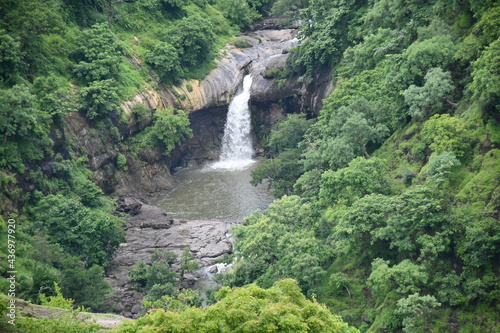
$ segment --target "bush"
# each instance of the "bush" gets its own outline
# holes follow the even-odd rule
[[[19,42],[14,39],[4,30],[0,28],[0,79],[4,82],[10,83],[16,81],[18,75],[20,75],[23,68],[23,64],[22,59],[20,48],[21,46]]]
[[[422,87],[418,87],[412,84],[403,94],[405,101],[409,107],[409,114],[414,118],[422,118],[427,115],[429,109],[439,110],[443,104],[443,99],[445,101],[454,88],[451,78],[451,74],[448,72],[443,72],[441,68],[437,68],[433,68],[428,71],[425,77],[425,83]]]
[[[79,61],[75,68],[75,73],[79,76],[90,82],[95,81],[99,81],[112,78],[118,74],[121,63],[123,59],[124,50],[118,39],[106,24],[96,24],[90,29],[83,31],[78,43],[78,47],[75,56]]]
[[[154,302],[161,299],[162,297],[167,296],[173,296],[177,295],[178,291],[176,287],[171,283],[167,283],[163,284],[154,284],[151,288],[149,292],[145,295],[144,300],[146,302]]]
[[[171,268],[173,263],[176,261],[177,257],[174,252],[165,252],[157,249],[151,257],[152,265],[148,266],[145,262],[141,261],[136,269],[129,272],[129,277],[130,281],[134,282],[137,289],[142,291],[144,290],[152,292],[149,298],[155,298],[155,300],[164,295],[173,295],[174,293],[170,293],[174,288],[173,284],[177,276],[177,275]],[[148,300],[152,301],[154,300],[150,299]],[[163,295],[159,294],[164,293]]]
[[[189,127],[190,123],[188,116],[184,111],[180,110],[175,111],[175,114],[173,108],[169,107],[170,108],[157,110],[153,126],[150,128],[148,133],[149,137],[149,141],[153,146],[162,145],[165,149],[165,155],[168,155],[177,145],[182,143],[186,139],[192,137],[192,129]]]
[[[40,303],[43,306],[59,308],[69,310],[73,309],[73,306],[74,300],[64,298],[61,292],[61,288],[59,286],[55,281],[54,283],[54,288],[55,296],[48,296],[48,297],[44,294],[43,293],[39,295]]]
[[[439,154],[448,151],[453,152],[457,158],[463,157],[470,148],[470,141],[465,122],[461,119],[451,116],[447,113],[442,115],[435,115],[425,122],[421,133],[423,139],[433,151]]]
[[[175,68],[176,64],[174,54],[176,51],[180,64],[186,73],[193,69],[200,68],[200,65],[212,60],[215,55],[215,51],[216,35],[214,34],[212,24],[207,20],[197,15],[192,15],[179,20],[173,27],[167,31],[166,38],[167,43],[163,44],[165,48],[169,48],[167,53],[173,57],[167,68]]]
[[[307,120],[305,114],[299,114],[295,115],[289,115],[285,118],[281,120],[273,126],[267,145],[272,156],[276,156],[285,151],[291,149],[297,149],[299,142],[301,142],[305,133],[311,124],[313,120]]]
[[[158,74],[162,81],[170,83],[178,82],[183,75],[184,71],[181,66],[180,62],[180,58],[177,49],[169,43],[163,42],[159,42],[152,51],[145,55],[145,59],[146,63],[150,65]]]
[[[259,13],[253,8],[248,5],[247,1],[243,0],[218,0],[218,4],[223,12],[225,17],[234,24],[241,28],[242,28],[261,17]]]
[[[339,316],[332,315],[326,307],[314,301],[307,300],[294,280],[287,279],[276,282],[270,289],[262,289],[254,284],[246,288],[239,288],[232,290],[227,287],[222,288],[216,295],[220,300],[215,305],[202,309],[184,305],[169,311],[162,309],[152,311],[136,321],[124,323],[118,328],[117,332],[137,332],[153,325],[166,332],[180,331],[185,332],[210,332],[214,331],[227,332],[239,332],[243,326],[247,332],[258,332],[268,327],[267,331],[292,332],[306,332],[314,328],[314,332],[334,332],[355,333],[359,331],[345,324]],[[182,303],[182,301],[170,298],[161,303],[165,304]]]
[[[120,106],[120,100],[118,96],[118,90],[115,81],[108,79],[109,80],[96,81],[92,82],[88,87],[81,88],[78,95],[80,102],[86,113],[86,114],[89,119],[99,119],[109,117],[112,112],[117,110]]]
[[[80,202],[72,198],[58,194],[56,195],[49,195],[41,199],[37,205],[33,210],[36,226],[50,237],[53,243],[59,243],[65,251],[86,261],[88,268],[94,264],[105,266],[109,264],[110,260],[118,248],[119,244],[124,241],[124,231],[119,227],[122,222],[119,218],[103,211],[86,207]]]
[[[103,311],[103,305],[107,294],[111,289],[109,283],[104,280],[104,269],[96,264],[86,268],[85,263],[73,257],[68,257],[63,263],[63,267],[61,271],[61,279],[60,283],[63,294],[68,298],[74,299],[76,304],[90,309],[94,311]]]
[[[237,48],[248,48],[254,46],[251,43],[243,39],[239,39],[237,38],[231,43]]]
[[[431,157],[429,161],[428,168],[428,172],[431,176],[430,179],[437,182],[441,182],[445,180],[447,176],[451,175],[451,170],[455,167],[462,165],[455,156],[453,152],[445,152],[438,155]]]
[[[133,105],[131,109],[132,115],[136,121],[142,122],[143,121],[147,121],[151,120],[152,116],[152,111],[142,104],[138,103]]]
[[[127,163],[127,161],[126,157],[122,153],[118,153],[116,160],[116,163],[119,170],[124,170],[126,171],[128,169],[126,165]]]

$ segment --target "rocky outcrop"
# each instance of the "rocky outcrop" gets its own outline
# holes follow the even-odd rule
[[[240,87],[244,76],[250,72],[255,73],[265,66],[264,63],[270,58],[281,55],[288,52],[292,47],[296,46],[298,41],[295,38],[296,31],[293,29],[287,29],[283,30],[271,30],[255,31],[239,37],[240,41],[247,44],[250,47],[238,48],[231,44],[227,44],[225,48],[221,50],[219,54],[221,58],[217,63],[217,67],[210,72],[204,79],[200,81],[196,80],[184,81],[181,86],[172,88],[174,94],[182,97],[177,99],[177,106],[182,109],[189,112],[221,106],[228,105],[235,94]]]
[[[76,111],[65,116],[64,137],[71,142],[71,146],[77,147],[80,153],[84,153],[88,158],[88,166],[94,173],[94,181],[107,194],[115,194],[119,196],[133,195],[144,198],[145,194],[152,193],[173,187],[176,183],[170,173],[170,167],[174,159],[178,157],[178,152],[170,157],[164,156],[160,149],[142,151],[138,159],[132,155],[127,153],[128,147],[119,144],[120,134],[113,134],[108,127],[96,129],[94,124]],[[127,170],[118,170],[116,160],[119,153],[127,155]]]
[[[128,273],[135,268],[137,263],[141,261],[151,264],[151,256],[157,248],[176,253],[179,260],[183,251],[186,247],[190,249],[202,267],[213,265],[217,259],[221,259],[232,252],[232,242],[226,237],[229,229],[234,223],[217,220],[184,220],[172,219],[162,210],[155,206],[148,205],[135,199],[128,198],[123,201],[126,206],[141,206],[139,213],[127,219],[126,232],[126,243],[122,244],[110,268],[106,279],[115,289],[113,298],[110,302],[116,312],[129,317],[135,317],[140,313],[143,295],[135,290],[132,284],[128,280]],[[186,286],[191,285],[196,279],[196,272],[186,281],[178,281]],[[178,269],[179,265],[174,264],[174,269]]]

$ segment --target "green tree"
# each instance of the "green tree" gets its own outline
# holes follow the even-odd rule
[[[184,72],[180,64],[180,59],[178,54],[178,50],[170,44],[165,42],[159,42],[154,48],[153,50],[145,55],[145,61],[157,72],[161,79],[165,82],[177,82],[182,76]]]
[[[401,299],[397,302],[397,307],[394,313],[402,318],[403,332],[411,333],[418,332],[417,329],[426,327],[428,324],[432,310],[441,306],[437,301],[434,296],[428,295],[422,296],[418,293],[415,293],[405,298]]]
[[[414,118],[422,118],[429,114],[429,110],[439,110],[442,106],[444,101],[451,105],[456,107],[457,105],[449,100],[448,98],[450,94],[454,89],[450,72],[443,72],[441,68],[431,68],[427,73],[424,79],[425,83],[421,88],[411,84],[403,93],[406,102],[409,107],[409,114]]]
[[[244,28],[244,27],[260,18],[261,16],[257,11],[253,5],[253,7],[249,5],[249,1],[245,0],[218,0],[217,2],[219,6],[223,12],[225,17],[231,22],[240,28]]]
[[[379,115],[376,109],[364,98],[358,98],[351,101],[348,106],[343,106],[336,110],[331,110],[318,122],[316,126],[311,127],[311,131],[318,131],[316,133],[310,131],[313,135],[306,135],[307,147],[305,153],[305,169],[322,168],[328,168],[335,169],[346,166],[353,159],[358,156],[364,155],[369,158],[366,147],[370,143],[376,143],[382,141],[389,133],[389,129],[385,124],[380,122]]]
[[[328,170],[323,173],[321,183],[321,188],[319,194],[320,201],[326,206],[341,204],[351,205],[353,202],[362,197],[374,193],[386,193],[390,187],[388,180],[385,175],[385,166],[383,161],[377,158],[365,159],[367,158],[359,157],[351,161],[348,167],[340,169],[336,171]]]
[[[165,296],[175,296],[179,293],[178,292],[177,288],[171,283],[165,283],[161,284],[154,284],[145,296],[144,299],[145,302],[154,302],[161,299]]]
[[[255,186],[266,180],[268,181],[269,187],[273,189],[273,195],[277,198],[293,193],[293,187],[295,182],[303,172],[303,169],[300,152],[296,150],[286,150],[277,157],[271,160],[266,160],[254,170],[251,173],[252,179],[251,184]]]
[[[147,265],[144,261],[141,261],[137,264],[137,268],[129,272],[128,276],[129,280],[133,282],[135,284],[135,288],[140,291],[145,289],[147,285],[148,279],[148,273],[149,269]]]
[[[449,250],[450,238],[453,233],[447,213],[448,208],[433,187],[418,186],[408,189],[401,194],[393,197],[376,194],[368,195],[354,202],[352,206],[334,215],[335,225],[332,231],[332,241],[338,252],[344,254],[356,254],[366,259],[379,258],[394,260],[402,260],[408,258],[414,258],[427,263],[433,262],[440,254]]]
[[[311,200],[316,198],[320,191],[321,182],[323,171],[316,169],[308,171],[303,174],[298,178],[293,186],[294,190],[294,194],[301,196],[302,198]]]
[[[78,46],[74,56],[78,62],[75,66],[75,72],[77,76],[89,82],[110,79],[116,77],[119,71],[119,66],[123,59],[124,50],[118,39],[106,24],[96,24],[90,29],[83,31],[81,36],[78,41]]]
[[[464,120],[451,116],[448,114],[444,114],[440,115],[435,115],[425,122],[421,133],[423,141],[435,152],[439,154],[448,151],[450,151],[454,153],[456,157],[460,158],[464,156],[470,147],[470,141]]]
[[[110,285],[104,279],[104,269],[97,265],[93,265],[85,269],[85,263],[80,261],[73,257],[70,258],[66,259],[61,272],[62,274],[60,283],[63,294],[66,298],[74,299],[76,304],[82,306],[89,308],[95,311],[104,311],[103,305],[107,294],[110,290]]]
[[[37,77],[33,83],[33,89],[34,93],[37,97],[37,101],[41,110],[51,116],[55,121],[59,121],[68,113],[76,111],[78,108],[76,101],[76,96],[65,86],[68,84],[61,79],[53,75],[45,77]]]
[[[450,175],[453,168],[461,165],[462,164],[458,161],[453,152],[445,152],[438,155],[431,157],[429,161],[428,167],[428,171],[431,177],[430,178],[431,180],[439,183],[444,181]]]
[[[260,284],[267,287],[281,277],[289,277],[297,279],[304,292],[312,291],[325,272],[323,265],[331,259],[331,251],[321,240],[316,237],[318,213],[311,204],[302,202],[298,196],[284,196],[283,198],[274,202],[265,213],[256,212],[246,219],[247,225],[234,228],[234,233],[236,237],[235,249],[238,256],[239,263],[232,272],[228,274],[227,279],[232,286],[242,282],[247,281],[250,275]]]
[[[500,38],[499,38],[488,46],[479,59],[471,64],[474,70],[472,74],[473,81],[469,86],[469,88],[472,93],[472,100],[478,103],[483,107],[487,114],[491,117],[497,118],[500,107],[500,75],[498,74],[500,70]]]
[[[200,266],[194,255],[191,253],[190,249],[186,247],[183,252],[182,254],[180,263],[181,277],[184,277],[185,272],[191,272],[200,269]]]
[[[385,257],[385,252],[388,246],[374,235],[376,230],[385,226],[387,217],[394,211],[396,205],[391,197],[386,196],[379,194],[371,194],[360,199],[354,202],[352,206],[334,217],[336,221],[334,228],[332,230],[332,239],[339,253],[346,254],[362,253],[364,257],[368,258]]]
[[[302,141],[305,133],[311,124],[311,120],[307,120],[305,114],[292,114],[278,121],[272,128],[267,145],[272,156],[277,156],[286,150],[293,149],[297,149],[298,144]]]
[[[168,155],[174,148],[185,140],[192,137],[192,131],[190,127],[190,121],[188,116],[183,110],[176,110],[175,113],[173,108],[170,107],[166,109],[160,109],[156,111],[153,126],[151,126],[148,132],[148,142],[154,146],[161,144],[165,149],[164,155]]]
[[[95,81],[89,84],[89,86],[81,88],[78,95],[79,100],[89,119],[101,119],[110,115],[114,111],[118,110],[120,106],[120,100],[118,96],[118,90],[116,86],[116,82],[110,79],[107,80]]]
[[[405,89],[412,84],[422,85],[426,73],[433,67],[445,68],[454,61],[454,55],[457,49],[456,44],[450,35],[439,35],[428,39],[414,42],[400,55],[397,66],[393,66],[388,82],[393,89]],[[442,80],[447,78],[441,74]],[[434,73],[436,76],[438,73]]]
[[[393,290],[402,295],[411,293],[420,292],[422,288],[426,286],[429,278],[429,275],[425,267],[414,263],[407,259],[392,267],[389,267],[389,262],[379,258],[377,258],[372,263],[372,271],[367,281],[374,294],[379,300],[383,300],[390,291]]]
[[[25,137],[33,134],[42,124],[44,119],[43,114],[38,111],[35,107],[35,97],[29,91],[28,87],[21,85],[15,85],[12,89],[6,90],[0,90],[0,130],[3,135],[3,145],[5,146],[9,137],[14,138]]]
[[[61,5],[61,1],[55,0],[39,1],[41,0],[28,0],[24,1],[3,1],[2,5],[3,9],[2,17],[2,21],[9,23],[3,25],[14,39],[20,43],[20,50],[23,58],[24,66],[23,76],[32,79],[35,74],[51,65],[46,63],[54,61],[53,54],[54,50],[50,50],[45,43],[45,38],[52,34],[62,34],[65,27]]]
[[[373,6],[363,17],[365,28],[373,30],[380,28],[390,28],[396,30],[408,27],[417,26],[422,26],[428,21],[430,16],[431,6],[425,4],[418,0],[401,1],[399,0],[381,0],[373,2]],[[391,15],[387,15],[387,13],[391,13]]]
[[[61,289],[57,283],[58,282],[54,282],[54,290],[55,296],[48,296],[48,297],[44,294],[43,293],[39,295],[41,305],[43,306],[59,308],[69,310],[73,309],[73,306],[74,300],[64,298],[61,292]]]
[[[212,60],[215,54],[215,45],[216,39],[211,22],[197,15],[191,15],[176,22],[174,26],[166,32],[166,42],[173,46],[177,52],[181,66],[186,70],[185,74],[190,70],[201,67],[200,65]]]
[[[339,77],[351,77],[361,73],[364,70],[372,70],[386,58],[390,55],[400,52],[408,42],[408,36],[404,33],[400,31],[396,31],[389,29],[383,29],[379,28],[375,33],[365,36],[363,41],[345,50],[341,61],[338,67]]]
[[[147,265],[144,261],[139,262],[137,268],[129,272],[129,277],[130,281],[134,282],[136,287],[140,291],[151,291],[150,298],[155,298],[155,300],[161,298],[160,294],[174,288],[174,284],[177,274],[172,270],[172,266],[178,257],[172,252],[166,252],[157,248],[151,257],[152,265]],[[151,290],[155,287],[154,291]]]
[[[83,260],[89,268],[94,264],[105,266],[109,264],[110,260],[118,248],[119,244],[124,241],[124,232],[120,227],[122,221],[118,218],[106,212],[99,210],[86,207],[78,201],[72,198],[65,197],[61,194],[44,196],[33,210],[34,218],[37,228],[43,231],[50,236],[52,242],[60,244],[63,249],[68,253]]]
[[[16,82],[17,78],[16,76],[21,74],[24,66],[22,59],[22,55],[20,49],[20,43],[13,38],[4,30],[0,28],[0,77],[3,82],[9,83]]]
[[[467,267],[481,268],[492,267],[491,266],[500,253],[500,227],[496,220],[490,217],[486,218],[479,216],[468,216],[464,236],[459,245],[458,252]]]
[[[255,285],[251,285],[247,288],[239,288],[232,290],[226,287],[222,288],[216,296],[221,299],[214,305],[206,308],[196,308],[190,307],[184,308],[179,311],[166,311],[162,309],[154,311],[134,322],[128,322],[118,328],[118,332],[142,331],[146,329],[151,329],[155,332],[160,330],[164,331],[203,332],[213,331],[228,332],[254,332],[263,331],[290,332],[337,332],[354,333],[359,331],[345,324],[339,316],[332,315],[326,307],[314,301],[308,301],[302,293],[294,280],[286,279],[275,283],[270,289],[263,289]]]
[[[303,8],[307,7],[309,3],[309,0],[276,0],[273,4],[271,9],[271,13],[276,16],[281,15],[285,15]]]

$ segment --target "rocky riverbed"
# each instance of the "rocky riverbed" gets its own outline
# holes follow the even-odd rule
[[[137,317],[141,311],[142,300],[144,295],[136,291],[133,286],[128,280],[128,273],[135,268],[140,261],[151,263],[151,257],[156,249],[160,249],[176,253],[179,259],[184,249],[188,247],[195,256],[201,267],[206,268],[214,265],[218,259],[222,259],[226,255],[232,253],[232,244],[228,236],[229,229],[237,223],[218,220],[190,220],[174,219],[168,216],[163,210],[158,207],[144,203],[136,199],[127,198],[122,201],[123,210],[128,211],[132,214],[137,214],[126,219],[126,242],[122,244],[107,274],[106,279],[115,290],[112,299],[109,303],[110,310],[130,318]],[[179,282],[182,288],[189,288],[193,286],[201,274],[186,274],[185,279]],[[178,264],[174,265],[173,269],[178,269]]]

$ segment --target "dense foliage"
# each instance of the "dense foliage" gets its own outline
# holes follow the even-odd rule
[[[263,289],[253,284],[246,288],[237,288],[233,290],[226,287],[222,288],[217,294],[218,302],[214,305],[207,308],[199,308],[187,306],[183,306],[179,309],[156,309],[134,322],[128,322],[119,327],[117,332],[234,332],[349,332],[356,333],[356,329],[347,325],[337,316],[331,314],[328,309],[319,303],[307,300],[293,280],[287,279],[276,282],[270,289]]]
[[[304,292],[316,295],[347,321],[367,332],[490,332],[500,324],[499,269],[494,260],[500,252],[499,223],[499,137],[498,60],[495,53],[499,40],[498,4],[485,1],[413,1],[381,0],[375,1],[276,1],[273,10],[310,23],[300,29],[306,41],[288,57],[287,72],[307,80],[314,77],[315,70],[329,68],[333,70],[336,89],[326,98],[318,120],[293,131],[297,120],[293,115],[276,124],[266,144],[270,158],[253,172],[253,184],[267,179],[278,198],[265,213],[256,213],[247,218],[247,225],[235,228],[237,259],[233,270],[222,278],[228,286],[240,286],[254,281],[265,287],[284,277],[296,278]]]
[[[130,0],[4,0],[0,2],[0,181],[2,195],[0,209],[0,233],[5,236],[9,217],[16,220],[17,296],[34,302],[67,306],[64,296],[94,310],[103,310],[109,288],[103,274],[124,238],[121,218],[114,213],[115,205],[93,181],[96,174],[112,179],[130,168],[144,166],[155,153],[168,155],[191,134],[188,115],[172,108],[153,110],[138,102],[125,113],[119,106],[139,93],[188,78],[200,79],[213,67],[218,48],[235,32],[270,11],[291,22],[300,20],[302,44],[290,52],[285,70],[275,79],[282,86],[286,74],[306,83],[313,81],[318,70],[333,70],[335,87],[316,120],[293,114],[277,123],[265,142],[269,159],[253,172],[253,184],[268,180],[277,199],[266,212],[257,212],[248,217],[246,225],[235,227],[235,268],[220,278],[228,286],[249,288],[221,289],[218,303],[206,309],[195,308],[201,302],[197,293],[179,292],[171,254],[154,253],[151,266],[140,262],[130,276],[138,289],[147,293],[145,308],[162,308],[118,329],[123,332],[177,331],[354,331],[344,321],[364,332],[492,332],[500,326],[500,226],[499,221],[500,123],[500,7],[496,1],[480,0],[236,0]],[[72,313],[58,321],[21,318],[24,331],[96,331],[95,327],[78,320]],[[96,159],[89,159],[82,144],[68,128],[82,123],[97,146],[110,147],[111,164],[101,167]],[[7,248],[2,241],[0,251],[0,292],[7,291]],[[181,275],[198,267],[187,249],[180,260]],[[343,317],[342,321],[316,302],[315,298]],[[7,309],[1,301],[0,313]]]
[[[17,296],[35,303],[61,295],[93,310],[103,310],[111,287],[104,280],[104,274],[124,237],[122,217],[115,211],[116,203],[107,197],[106,182],[116,182],[120,173],[126,173],[131,165],[139,168],[150,162],[150,156],[156,154],[166,160],[174,149],[192,135],[188,116],[185,112],[168,107],[153,110],[145,103],[138,103],[123,111],[121,105],[135,96],[165,84],[162,89],[185,78],[201,78],[213,67],[218,48],[244,27],[270,8],[267,0],[239,1],[236,6],[229,6],[226,0],[147,0],[125,1],[97,0],[2,0],[0,6],[0,182],[1,189],[0,229],[5,236],[9,217],[16,221]],[[151,300],[178,291],[172,284],[176,276],[167,263],[160,261],[134,277],[141,288],[151,289]],[[0,250],[0,292],[5,293],[10,285],[6,279],[8,268],[6,244],[2,240]],[[68,320],[59,327],[51,322],[39,323],[25,322],[27,331],[62,330],[71,324]],[[194,270],[196,263],[186,255],[182,262],[182,271]],[[110,179],[100,183],[101,188],[94,183],[98,177]],[[140,279],[143,272],[146,276],[146,283]],[[96,329],[85,326],[82,331]]]

